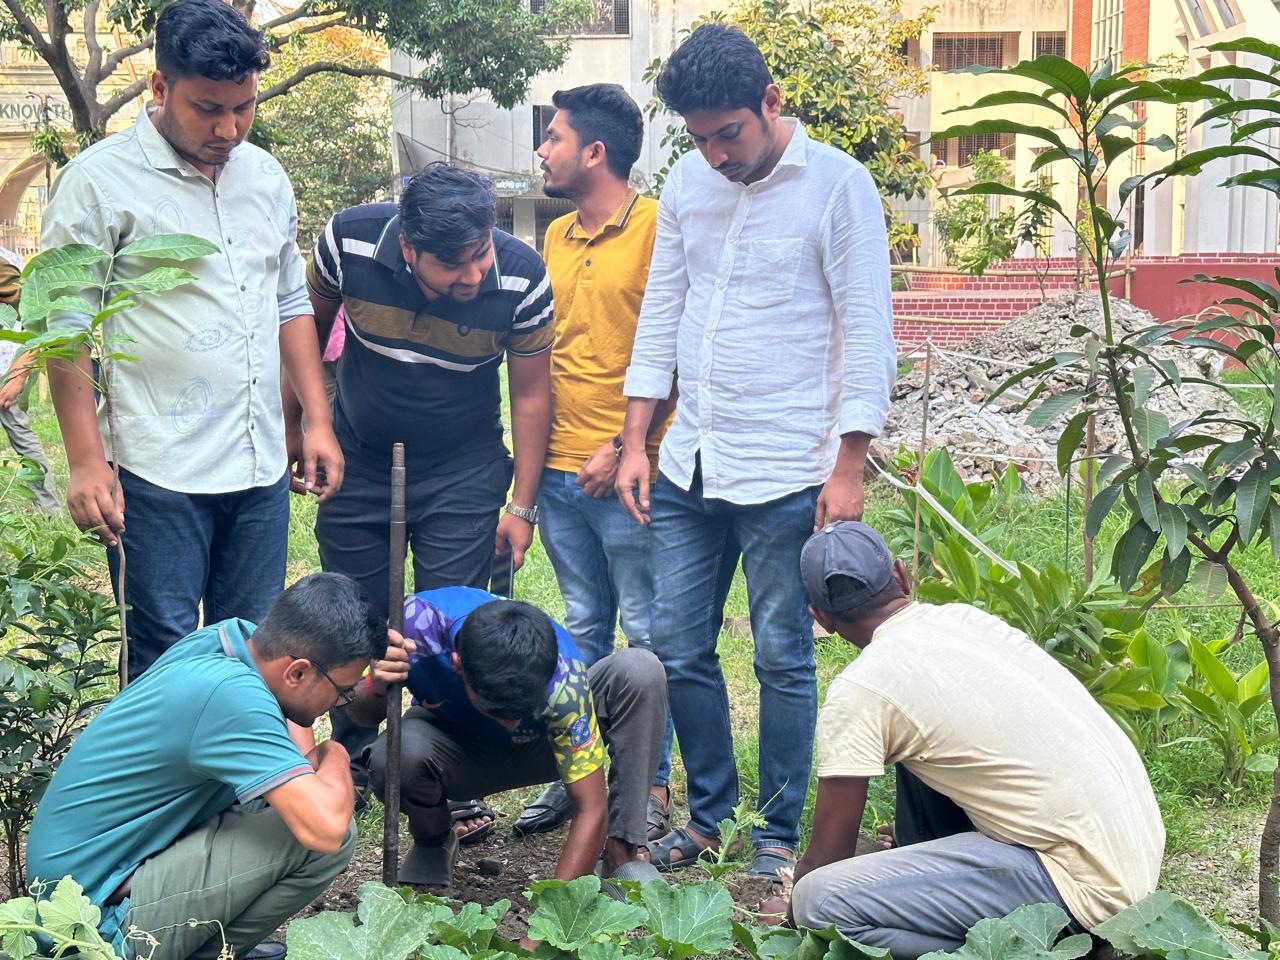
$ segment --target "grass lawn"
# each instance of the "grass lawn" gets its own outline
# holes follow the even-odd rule
[[[1212,748],[1202,743],[1159,745],[1148,735],[1143,751],[1165,818],[1168,837],[1163,885],[1191,898],[1211,917],[1247,921],[1252,913],[1256,868],[1256,848],[1270,786],[1269,777],[1250,774],[1242,790],[1226,792],[1219,781],[1220,761]],[[719,650],[728,685],[743,790],[754,794],[756,782],[758,689],[753,673],[745,588],[739,573],[729,596]],[[1034,501],[1029,496],[1014,507],[995,546],[1004,556],[1041,565],[1051,561],[1077,571],[1082,568],[1081,503],[1073,501],[1069,529],[1063,498]],[[1189,586],[1175,599],[1181,608],[1153,611],[1146,627],[1159,638],[1169,638],[1177,621],[1203,640],[1232,634],[1239,611],[1228,606],[1181,606],[1225,601],[1227,597],[1207,598]],[[536,542],[516,580],[515,594],[560,618],[564,605],[546,555]],[[288,559],[288,582],[319,568],[313,531],[315,503],[295,498],[291,520]],[[32,420],[65,491],[66,465],[55,418],[47,401],[32,405]],[[1271,599],[1280,594],[1280,565],[1266,545],[1245,558],[1242,571]],[[854,649],[837,639],[820,640],[816,651],[821,695],[832,678],[853,658]],[[892,783],[887,777],[874,782],[866,826],[892,819]],[[869,487],[867,520],[875,525],[894,502],[894,492],[884,484]],[[1258,660],[1260,653],[1254,640],[1238,642],[1230,654],[1237,670]],[[1098,549],[1099,564],[1108,563],[1110,545],[1121,531],[1115,515],[1103,530]],[[85,549],[105,581],[105,565],[98,549]],[[518,808],[519,797],[497,802],[501,813],[510,814]],[[957,698],[980,695],[979,691],[956,690]],[[676,771],[677,794],[681,793],[680,770]]]

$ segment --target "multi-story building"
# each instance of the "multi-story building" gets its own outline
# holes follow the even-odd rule
[[[27,256],[38,250],[40,219],[48,186],[54,173],[48,166],[43,155],[32,149],[32,134],[45,125],[69,134],[72,128],[69,107],[55,77],[45,62],[33,51],[12,42],[0,42],[0,243]],[[141,75],[138,71],[148,70],[150,64],[131,57],[102,88],[103,94],[109,95]],[[140,97],[135,108],[126,106],[110,119],[107,130],[113,132],[132,123],[142,102]],[[77,61],[83,63],[88,55],[82,34],[77,33],[67,37]],[[122,38],[104,35],[101,41],[109,46],[123,44]]]
[[[572,207],[567,201],[549,199],[542,195],[539,162],[534,154],[552,113],[551,98],[555,90],[594,82],[613,82],[624,86],[642,107],[652,98],[651,86],[642,76],[652,60],[669,55],[692,20],[725,4],[723,0],[594,0],[595,16],[575,29],[570,57],[558,71],[535,77],[528,102],[506,111],[483,99],[450,98],[429,101],[400,90],[393,97],[392,114],[397,174],[405,177],[433,160],[450,159],[490,174],[499,195],[500,226],[539,248],[548,223]],[[647,123],[644,150],[632,176],[639,187],[647,190],[654,172],[662,168],[670,152],[660,142],[670,120],[664,114]],[[402,53],[392,52],[392,70],[414,72],[414,62]]]
[[[1210,52],[1209,45],[1248,36],[1271,39],[1280,34],[1280,12],[1271,0],[1071,0],[1068,47],[1071,61],[1089,70],[1108,57],[1117,63],[1154,63],[1163,75],[1195,76],[1210,67],[1230,63],[1267,69],[1270,61],[1258,57]],[[1177,178],[1135,193],[1126,217],[1134,238],[1134,253],[1149,256],[1228,252],[1269,253],[1277,252],[1280,204],[1273,194],[1250,188],[1222,188],[1224,178],[1251,168],[1258,161],[1234,159],[1215,161],[1196,177]],[[1194,124],[1206,103],[1179,107],[1157,104],[1141,105],[1146,118],[1145,138],[1168,134],[1181,153],[1226,142],[1230,131],[1221,123]],[[1114,210],[1119,185],[1128,176],[1157,170],[1177,154],[1149,150],[1131,152],[1124,168],[1112,172],[1105,187]],[[1275,87],[1242,79],[1232,82],[1232,91],[1238,98],[1266,98]],[[1270,144],[1274,151],[1280,144],[1280,138],[1272,130]]]

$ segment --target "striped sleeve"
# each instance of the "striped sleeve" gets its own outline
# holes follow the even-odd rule
[[[527,293],[517,306],[506,348],[510,354],[518,356],[532,356],[550,349],[554,336],[554,304],[550,280],[544,265],[539,260],[537,271],[530,281]]]
[[[20,269],[4,257],[0,257],[0,303],[18,306],[20,288]]]
[[[311,260],[307,270],[307,285],[309,290],[319,298],[331,301],[340,301],[342,297],[342,281],[341,242],[337,216],[335,215],[327,223],[324,229],[316,241]]]

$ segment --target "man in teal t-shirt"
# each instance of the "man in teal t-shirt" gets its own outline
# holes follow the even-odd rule
[[[320,894],[349,861],[354,846],[353,789],[346,750],[331,740],[316,746],[310,725],[330,708],[350,702],[372,659],[384,657],[390,635],[355,582],[339,574],[316,574],[297,582],[277,599],[259,627],[235,618],[207,626],[172,647],[140,678],[120,693],[83,731],[54,776],[37,811],[28,842],[28,876],[34,890],[70,874],[103,912],[99,930],[120,950],[162,960],[217,957],[225,941],[242,954]],[[157,938],[160,947],[152,954],[146,940],[128,934],[132,928]]]

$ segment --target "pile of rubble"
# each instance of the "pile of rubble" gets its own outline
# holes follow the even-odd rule
[[[1023,381],[985,407],[984,402],[1008,377],[1059,352],[1080,349],[1080,341],[1069,334],[1073,325],[1082,324],[1100,332],[1104,326],[1098,295],[1070,293],[1050,299],[1022,316],[954,351],[934,348],[929,394],[928,448],[946,447],[963,476],[978,476],[1003,467],[1010,457],[1031,487],[1044,490],[1060,483],[1055,463],[1057,441],[1070,416],[1060,416],[1045,428],[1030,427],[1025,421],[1047,392],[1021,412],[1016,409],[1037,381]],[[919,448],[922,427],[925,364],[922,358],[894,386],[890,415],[878,443],[883,452]],[[1225,393],[1200,385],[1184,384],[1176,390],[1157,390],[1147,404],[1177,423],[1211,407],[1221,408],[1230,402]],[[1111,299],[1115,337],[1158,323],[1152,315],[1123,300]],[[1103,454],[1123,448],[1118,423],[1100,415],[1095,421],[1096,453]],[[1175,348],[1164,348],[1156,354],[1173,358],[1186,375],[1206,376],[1209,371],[1191,368],[1192,354]],[[1056,376],[1049,393],[1084,384],[1079,374],[1067,372]]]

